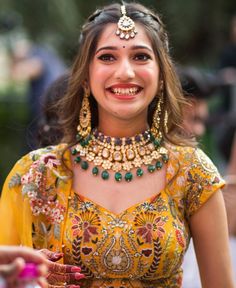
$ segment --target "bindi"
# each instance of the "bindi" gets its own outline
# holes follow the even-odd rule
[[[123,46],[124,49],[126,46]]]

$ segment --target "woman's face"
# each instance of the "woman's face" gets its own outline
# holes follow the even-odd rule
[[[104,30],[98,42],[96,50],[89,67],[89,84],[93,95],[98,103],[99,119],[99,125],[104,120],[108,123],[116,123],[113,121],[125,121],[130,124],[132,121],[141,123],[141,121],[147,125],[147,116],[148,106],[157,93],[159,82],[159,67],[150,41],[144,29],[140,25],[136,24],[137,33],[135,38],[127,40],[121,40],[115,33],[117,26],[116,24],[108,24]],[[109,122],[110,119],[114,122]]]

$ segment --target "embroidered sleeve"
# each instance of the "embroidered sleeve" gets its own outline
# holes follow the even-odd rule
[[[187,217],[189,217],[195,213],[216,191],[224,186],[225,182],[221,177],[216,167],[204,152],[200,149],[196,149],[193,154],[193,157],[191,162],[191,166],[187,173],[185,196],[185,206]]]
[[[61,161],[56,154],[49,150],[45,151],[41,149],[36,151],[37,152],[32,152],[31,158],[34,160],[27,172],[21,178],[22,190],[22,194],[27,196],[29,199],[31,209],[34,216],[45,215],[48,221],[52,224],[60,223],[64,219],[63,215],[65,211],[65,207],[62,205],[58,199],[58,195],[57,190],[59,182],[64,180],[65,176],[59,174],[59,168],[61,165]],[[43,151],[43,153],[39,153],[38,151]]]
[[[18,245],[22,244],[22,236],[26,239],[23,243],[28,246],[32,246],[30,239],[30,231],[25,227],[27,221],[30,221],[30,216],[27,212],[27,204],[24,200],[22,196],[21,189],[21,177],[29,167],[31,163],[29,156],[27,155],[19,160],[15,165],[9,174],[7,178],[3,187],[2,192],[0,204],[0,245]],[[24,235],[21,232],[25,226]]]
[[[33,151],[19,160],[14,167],[6,180],[2,193],[0,205],[0,231],[4,231],[0,236],[0,244],[25,244],[32,245],[32,237],[35,233],[34,228],[37,229],[35,222],[40,226],[37,230],[42,230],[51,235],[47,229],[50,227],[56,231],[53,236],[60,240],[60,232],[58,228],[63,221],[68,191],[69,191],[68,177],[62,168],[61,161],[61,153],[63,147],[58,146],[54,147],[49,147]],[[26,233],[28,240],[24,240]],[[31,227],[33,230],[31,236]],[[49,224],[47,227],[45,223]]]

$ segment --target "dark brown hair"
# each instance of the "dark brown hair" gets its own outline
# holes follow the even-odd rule
[[[113,23],[117,23],[121,15],[121,4],[111,4],[100,10],[95,11],[88,19],[83,26],[79,40],[79,49],[71,73],[69,81],[68,91],[58,104],[62,128],[64,137],[63,141],[71,145],[75,142],[76,129],[78,124],[79,117],[79,113],[84,92],[83,87],[84,82],[89,78],[89,64],[96,50],[97,44],[100,36],[107,24]],[[171,143],[180,145],[182,144],[191,145],[191,141],[178,133],[176,133],[182,121],[182,116],[181,107],[184,102],[180,82],[176,74],[174,66],[169,53],[168,37],[163,24],[159,16],[152,11],[141,5],[136,3],[126,3],[126,8],[127,14],[134,22],[142,25],[151,41],[154,52],[160,66],[160,77],[163,81],[164,87],[163,93],[164,97],[162,121],[164,124],[164,110],[168,110],[169,118],[168,122],[169,134],[165,133],[164,128],[162,123],[161,130],[165,140]],[[92,118],[92,129],[98,125],[98,113],[97,104],[95,99],[92,94],[89,98],[90,102]],[[148,121],[151,127],[154,110],[158,97],[155,97],[149,106]]]

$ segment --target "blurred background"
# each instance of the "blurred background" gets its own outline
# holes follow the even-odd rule
[[[57,77],[69,68],[76,52],[80,28],[87,16],[95,9],[104,4],[109,4],[113,1],[91,0],[0,0],[0,151],[1,155],[0,168],[0,186],[15,161],[21,156],[38,145],[31,141],[35,125],[39,114],[38,107],[40,103],[39,94]],[[206,84],[212,86],[206,91],[198,93],[207,106],[207,111],[204,119],[200,119],[205,126],[199,133],[204,150],[220,165],[220,169],[224,169],[227,162],[219,151],[219,146],[215,145],[219,132],[219,124],[226,120],[225,115],[232,111],[231,91],[227,97],[221,86],[231,86],[232,83],[226,85],[219,75],[223,66],[222,54],[225,48],[231,40],[230,24],[236,12],[235,0],[152,0],[140,0],[139,2],[153,8],[160,13],[169,33],[171,50],[172,55],[180,69],[184,84],[191,82],[196,77]],[[21,63],[22,59],[31,60],[26,63]],[[47,70],[47,74],[42,81],[42,75]],[[187,92],[193,93],[191,87]],[[202,75],[196,76],[196,72]]]

